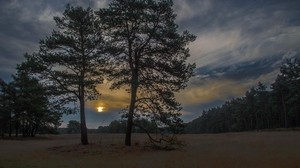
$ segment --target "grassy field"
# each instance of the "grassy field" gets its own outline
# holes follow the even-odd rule
[[[161,151],[145,148],[143,147],[146,139],[143,134],[133,134],[133,147],[123,147],[124,134],[95,134],[89,135],[91,145],[83,146],[79,144],[80,135],[63,135],[40,137],[34,139],[18,140],[0,140],[0,168],[91,168],[95,167],[100,168],[106,167],[139,168],[157,168],[161,167],[170,168],[203,168],[207,167],[226,168],[262,167],[281,168],[295,168],[300,167],[300,131],[292,131],[288,132],[257,132],[235,133],[219,134],[183,135],[179,137],[188,145],[181,150],[169,151]]]

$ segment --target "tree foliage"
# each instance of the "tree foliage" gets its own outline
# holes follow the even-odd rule
[[[232,99],[221,106],[203,111],[203,114],[199,117],[186,125],[186,132],[191,133],[214,133],[234,131],[242,131],[266,129],[279,128],[300,127],[300,58],[294,58],[293,59],[289,59],[281,66],[279,74],[269,90],[265,85],[259,82],[257,86],[252,88],[248,91],[246,93],[244,97]]]
[[[126,133],[126,127],[127,123],[126,120],[114,120],[107,126],[99,126],[97,132],[100,133]],[[152,122],[145,119],[141,119],[139,120],[135,120],[134,122],[139,124],[139,127],[137,127],[133,126],[133,128],[132,132],[137,133],[144,133],[145,131],[145,130],[150,133],[157,133],[159,128],[157,126],[155,122]],[[141,125],[143,127],[144,129],[141,129]]]
[[[75,120],[70,120],[68,124],[67,125],[67,133],[72,134],[80,133],[81,127],[81,126],[80,122],[79,122]]]
[[[128,110],[124,116],[128,118],[125,144],[131,146],[131,133],[133,125],[139,125],[133,121],[137,118],[147,118],[156,122],[158,127],[166,127],[171,128],[171,131],[176,133],[176,129],[182,125],[182,121],[179,117],[180,105],[175,99],[174,93],[186,87],[187,80],[192,76],[195,65],[186,63],[186,60],[189,56],[189,51],[186,45],[191,41],[195,40],[195,36],[186,31],[181,34],[177,33],[178,26],[175,22],[175,15],[172,9],[173,4],[171,0],[161,0],[157,1],[151,0],[115,0],[110,3],[109,8],[100,9],[97,13],[103,26],[106,30],[107,42],[110,47],[108,50],[111,56],[110,62],[111,70],[109,74],[109,79],[112,83],[112,89],[126,88],[131,95],[130,104],[129,102]]]
[[[92,9],[90,8],[84,9],[81,7],[74,7],[67,5],[62,17],[54,17],[58,30],[54,30],[51,35],[40,41],[40,51],[31,55],[26,55],[27,61],[22,65],[31,67],[31,71],[34,75],[38,76],[41,81],[49,87],[53,94],[55,94],[62,104],[67,104],[71,102],[78,102],[80,109],[81,135],[81,144],[88,144],[87,132],[85,116],[85,101],[96,99],[99,94],[96,89],[96,85],[101,84],[103,80],[102,74],[104,70],[100,69],[104,66],[104,59],[101,53],[101,49],[103,41],[99,25]]]
[[[1,82],[0,86],[1,90],[0,96],[2,100],[0,106],[1,116],[2,122],[1,123],[2,133],[2,137],[5,132],[11,136],[13,131],[15,132],[15,136],[18,136],[20,132],[24,136],[34,136],[38,133],[49,133],[49,131],[54,131],[60,124],[60,120],[63,111],[53,102],[49,98],[46,89],[40,84],[38,80],[29,76],[27,72],[19,69],[18,70],[17,74],[13,76],[13,81],[9,83]]]
[[[131,0],[127,1],[115,0],[110,3],[108,8],[100,9],[96,16],[91,8],[74,7],[67,5],[62,17],[54,17],[57,27],[51,35],[40,41],[40,48],[38,52],[31,54],[25,54],[26,61],[19,66],[20,70],[25,70],[30,73],[28,77],[38,79],[38,83],[47,88],[45,92],[54,107],[70,112],[70,103],[75,102],[80,108],[81,138],[82,144],[88,144],[85,116],[85,101],[96,99],[99,94],[96,89],[96,85],[103,83],[103,74],[112,82],[112,89],[126,88],[131,94],[128,110],[123,116],[128,118],[126,126],[126,145],[131,145],[131,134],[133,125],[148,133],[152,128],[168,129],[169,133],[178,133],[179,128],[183,126],[182,121],[179,117],[181,108],[179,103],[175,99],[174,93],[184,89],[188,80],[193,74],[194,65],[186,62],[189,56],[188,43],[195,40],[195,36],[186,31],[181,34],[177,32],[178,27],[175,21],[175,15],[172,8],[172,0],[147,0]],[[25,98],[19,102],[25,101],[30,94],[29,92],[23,92]],[[19,84],[17,79],[16,86],[23,87],[26,83]],[[42,107],[36,106],[37,111],[42,111]],[[111,126],[111,128],[119,124],[115,121]],[[105,53],[110,56],[104,58]],[[21,81],[26,79],[20,76]],[[45,100],[40,97],[40,101]],[[1,110],[1,120],[3,115]]]

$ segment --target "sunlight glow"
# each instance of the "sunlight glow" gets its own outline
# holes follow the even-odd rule
[[[98,107],[97,108],[98,113],[99,112],[103,112],[104,107],[100,106]]]

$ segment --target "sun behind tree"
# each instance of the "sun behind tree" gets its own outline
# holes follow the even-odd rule
[[[189,56],[189,50],[186,46],[191,42],[195,40],[195,36],[186,31],[181,34],[177,33],[179,26],[175,23],[176,15],[173,10],[173,2],[170,0],[149,0],[145,1],[137,0],[113,0],[107,9],[100,9],[97,13],[104,28],[106,28],[107,35],[106,42],[109,44],[111,53],[110,61],[111,69],[108,75],[108,81],[112,82],[111,89],[118,89],[123,88],[130,93],[130,99],[128,103],[128,108],[124,115],[127,119],[127,127],[125,145],[131,146],[131,134],[133,126],[137,126],[136,120],[146,118],[152,121],[156,121],[158,127],[165,128],[169,128],[168,132],[176,133],[178,128],[183,126],[179,111],[181,110],[180,104],[176,101],[174,93],[184,89],[189,79],[193,74],[195,64],[189,64],[186,61]]]
[[[104,107],[100,106],[98,106],[97,109],[98,112],[103,112],[104,111]]]

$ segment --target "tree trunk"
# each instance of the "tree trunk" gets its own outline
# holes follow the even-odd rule
[[[11,114],[10,112],[9,125],[9,137],[11,137],[12,133],[12,119]]]
[[[135,106],[136,98],[138,87],[138,74],[136,73],[132,73],[134,74],[132,79],[131,90],[131,98],[129,110],[128,115],[127,125],[126,132],[125,145],[127,146],[131,146],[131,137],[133,122],[133,118]]]
[[[82,145],[86,145],[88,144],[87,129],[86,125],[85,112],[85,108],[84,95],[81,95],[80,102],[80,113],[81,129],[81,141]]]
[[[15,132],[15,136],[18,137],[19,123],[17,120],[16,123],[15,130],[16,128]]]
[[[286,103],[285,105],[284,97],[282,91],[281,92],[281,102],[283,107],[284,117],[284,127],[287,128],[288,128],[288,124],[287,113]]]
[[[300,125],[300,121],[299,123],[300,119],[300,109],[298,108],[299,109],[295,111],[296,115],[296,126],[294,127],[299,127]]]
[[[85,86],[84,82],[85,80],[86,64],[87,63],[85,57],[86,59],[84,43],[84,35],[82,30],[80,28],[80,34],[81,48],[82,64],[82,68],[80,76],[80,83],[79,88],[80,88],[79,92],[80,110],[81,130],[81,141],[82,145],[87,145],[88,143],[87,129],[86,125],[85,112]]]
[[[4,138],[5,126],[4,118],[3,120],[1,117],[0,121],[2,124],[0,128],[0,133],[2,138]]]
[[[255,116],[256,124],[255,128],[256,126],[256,130],[259,130],[259,121],[257,111],[255,111]]]

